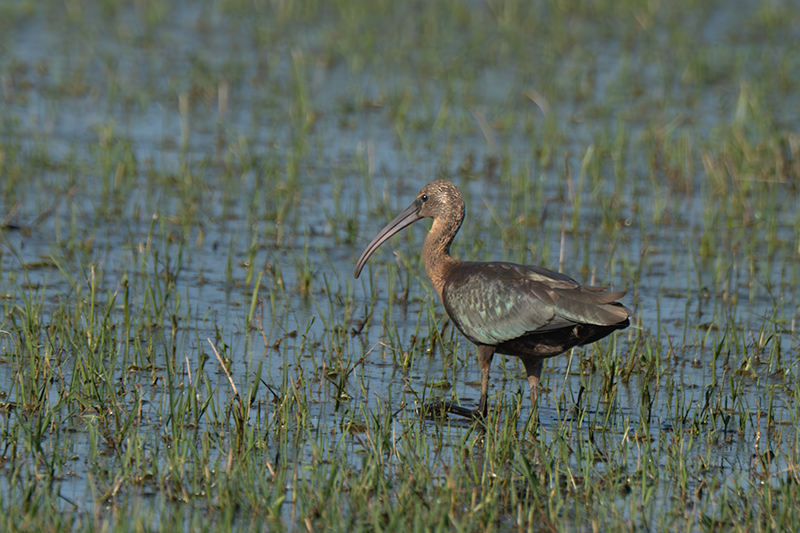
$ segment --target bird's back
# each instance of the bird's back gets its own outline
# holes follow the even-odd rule
[[[590,329],[609,332],[626,326],[631,311],[615,300],[623,296],[625,292],[608,292],[605,288],[581,285],[567,276],[544,268],[501,262],[459,262],[448,274],[442,293],[442,300],[448,314],[462,333],[474,343],[498,346],[523,337],[548,333],[554,338],[558,337],[557,330],[573,329],[579,325],[588,333]],[[578,339],[574,344],[585,344]]]

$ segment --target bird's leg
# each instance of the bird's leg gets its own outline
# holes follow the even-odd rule
[[[495,351],[495,346],[479,345],[479,351],[481,371],[481,393],[478,408],[473,410],[465,408],[451,402],[438,400],[425,405],[423,410],[424,416],[437,418],[441,417],[444,413],[449,413],[468,418],[472,418],[485,419],[488,413],[487,401],[488,391],[489,368]]]
[[[482,418],[485,419],[488,413],[487,400],[488,390],[489,372],[491,363],[495,350],[495,346],[481,345],[479,347],[481,374],[481,393],[478,408],[476,414]]]
[[[534,411],[538,420],[538,391],[540,382],[540,378],[543,366],[543,359],[536,357],[532,358],[522,358],[522,361],[525,367],[530,388],[532,413]]]

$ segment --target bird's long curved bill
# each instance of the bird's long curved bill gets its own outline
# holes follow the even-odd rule
[[[388,239],[406,227],[423,218],[418,214],[419,208],[415,202],[397,216],[383,228],[369,244],[361,256],[357,264],[354,277],[358,278],[365,264],[372,254]]]

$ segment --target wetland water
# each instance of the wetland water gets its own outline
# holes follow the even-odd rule
[[[448,324],[419,259],[427,223],[418,223],[376,252],[359,280],[352,279],[356,259],[374,234],[433,179],[450,179],[464,192],[468,216],[452,250],[457,258],[531,263],[562,270],[578,280],[629,291],[623,302],[636,312],[631,327],[599,343],[546,361],[537,445],[571,448],[564,463],[583,479],[622,480],[606,520],[658,526],[689,493],[694,507],[673,512],[688,521],[731,520],[723,492],[748,487],[748,475],[778,486],[796,475],[800,219],[798,215],[798,59],[787,43],[797,40],[796,12],[769,2],[692,4],[686,11],[648,4],[563,13],[555,2],[537,6],[433,3],[423,9],[231,2],[165,5],[144,2],[117,6],[65,4],[9,8],[2,30],[0,164],[2,215],[0,374],[4,513],[38,508],[72,514],[76,526],[130,515],[151,526],[181,508],[183,524],[196,524],[195,508],[223,523],[219,510],[234,501],[245,510],[233,523],[246,527],[253,512],[285,523],[312,523],[324,514],[309,502],[321,461],[360,477],[374,454],[399,461],[405,440],[437,450],[420,463],[433,466],[435,486],[447,486],[445,473],[474,443],[474,426],[461,421],[420,421],[415,410],[424,400],[445,395],[470,407],[478,400],[480,373],[473,347]],[[516,359],[497,356],[492,367],[490,397],[493,429],[528,444],[532,441],[524,371]],[[242,449],[252,455],[263,480],[233,480]],[[491,519],[504,526],[520,522],[516,507]],[[522,475],[487,459],[492,475]],[[580,523],[592,511],[552,511]],[[359,516],[355,498],[342,507]]]

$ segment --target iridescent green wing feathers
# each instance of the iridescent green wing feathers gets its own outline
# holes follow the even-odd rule
[[[442,293],[442,300],[448,314],[462,333],[474,343],[495,345],[533,333],[550,331],[579,324],[612,325],[626,320],[631,314],[629,310],[615,301],[626,293],[610,292],[601,287],[583,286],[565,275],[539,267],[497,262],[485,263],[463,262],[450,272]]]

